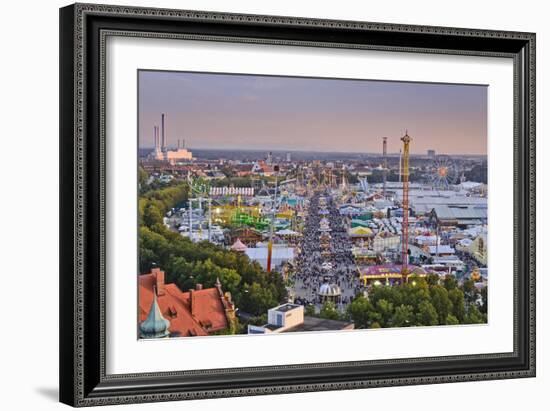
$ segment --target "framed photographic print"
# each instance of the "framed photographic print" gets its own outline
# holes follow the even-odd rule
[[[535,374],[535,34],[527,33],[81,4],[60,9],[60,141],[61,159],[60,398],[63,403],[79,406],[527,377]]]

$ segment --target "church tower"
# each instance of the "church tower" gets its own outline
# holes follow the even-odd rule
[[[140,338],[164,338],[168,337],[170,333],[169,331],[170,321],[164,318],[158,304],[156,286],[153,289],[153,301],[148,316],[140,325]]]

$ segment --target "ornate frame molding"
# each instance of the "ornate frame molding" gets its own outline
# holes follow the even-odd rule
[[[84,4],[78,4],[61,9],[61,210],[62,214],[61,237],[61,401],[76,406],[84,406],[313,391],[528,377],[535,376],[535,34],[529,33],[300,18]],[[340,48],[357,48],[373,50],[506,57],[514,59],[514,141],[515,147],[514,182],[516,194],[514,229],[515,244],[514,287],[514,352],[479,355],[285,366],[244,368],[240,369],[113,375],[105,374],[105,150],[105,50],[107,36],[147,37]],[[446,375],[374,377],[352,378],[342,381],[282,383],[267,385],[196,389],[168,386],[157,394],[136,388],[137,383],[157,385],[160,379],[215,375],[285,371],[311,371],[333,368],[444,362],[450,363],[477,360],[516,359],[523,356],[522,365],[503,370],[462,372]],[[320,40],[278,39],[252,36],[146,31],[147,23],[153,20],[173,24],[204,23],[208,31],[215,25],[229,23],[232,27],[288,29],[291,38],[294,30],[314,28],[357,33],[403,34],[412,38],[437,38],[438,47],[408,46],[354,42],[329,42]],[[138,17],[145,29],[139,30],[131,27],[118,29],[101,28],[101,21],[117,18],[130,19]],[[487,39],[491,40],[484,49],[455,48],[460,39],[468,46]],[[90,268],[90,247],[97,247],[97,267]],[[100,109],[95,113],[87,101],[94,93]],[[96,330],[100,336],[97,342],[89,343],[89,329]],[[98,223],[99,231],[90,237],[90,218]],[[491,44],[505,44],[510,47],[493,51]],[[99,275],[99,285],[89,288],[94,275]],[[90,22],[95,18],[102,20],[89,32]],[[90,167],[99,169],[97,176],[91,178]],[[97,194],[97,202],[90,208],[90,198]],[[90,129],[90,122],[97,119],[97,127]],[[90,318],[90,310],[97,313],[97,317]],[[526,332],[520,335],[520,327],[525,327]],[[526,283],[524,294],[519,294]]]

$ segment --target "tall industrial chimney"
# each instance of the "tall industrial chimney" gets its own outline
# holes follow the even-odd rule
[[[161,139],[162,151],[165,152],[166,150],[165,128],[165,115],[163,112],[161,115]]]
[[[156,151],[160,151],[160,142],[159,127],[157,126],[155,126],[155,149]]]

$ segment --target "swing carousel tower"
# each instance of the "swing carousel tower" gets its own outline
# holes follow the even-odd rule
[[[402,179],[403,198],[402,201],[403,218],[402,229],[402,248],[401,252],[402,262],[402,267],[401,271],[402,277],[402,283],[407,282],[407,278],[409,274],[408,263],[408,239],[409,211],[409,145],[412,140],[407,131],[401,139],[403,142],[403,156]]]
[[[386,185],[387,187],[387,174],[388,170],[387,159],[387,137],[383,137],[383,189],[383,197],[387,199]]]

